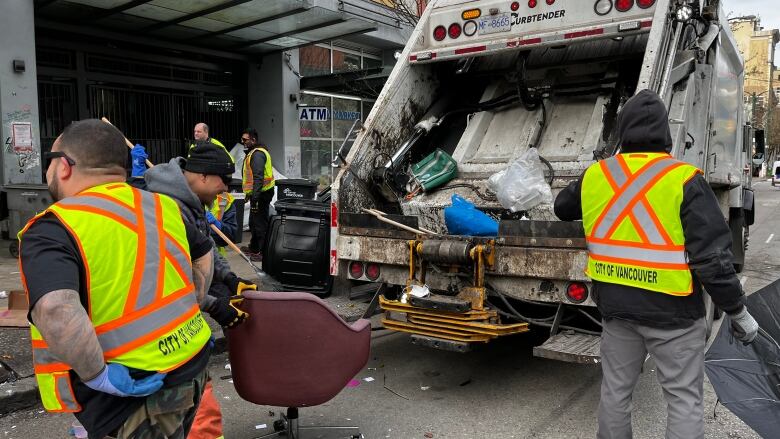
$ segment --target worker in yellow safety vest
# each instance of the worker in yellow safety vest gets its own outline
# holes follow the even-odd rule
[[[238,226],[236,209],[234,204],[235,198],[227,191],[217,195],[217,198],[212,202],[210,206],[206,206],[206,217],[209,223],[214,225],[218,228],[229,238],[236,236]],[[223,241],[221,237],[211,230],[211,236],[215,243],[218,251],[223,257],[227,256],[225,248],[228,244]]]
[[[673,146],[665,103],[653,92],[644,89],[627,101],[616,119],[620,153],[591,165],[580,178],[561,191],[555,201],[555,213],[562,221],[582,220],[588,248],[587,274],[593,281],[592,296],[602,316],[601,361],[603,376],[598,414],[598,438],[631,438],[631,397],[648,352],[654,358],[659,381],[667,400],[667,437],[704,438],[703,383],[706,332],[704,290],[719,308],[730,314],[735,338],[751,343],[759,327],[744,307],[744,295],[732,264],[731,233],[712,190],[699,169],[670,155]]]
[[[209,136],[209,126],[201,121],[195,125],[193,133],[194,135],[194,141],[190,145],[188,151],[188,157],[190,156],[198,141],[205,141],[210,143],[222,149],[230,155],[231,162],[235,162],[232,156],[223,144],[218,140]]]
[[[265,243],[269,220],[269,208],[274,195],[275,182],[273,174],[273,168],[270,154],[266,146],[258,141],[257,131],[248,127],[242,134],[241,138],[246,154],[243,164],[243,190],[250,205],[249,225],[251,236],[249,246],[244,250],[249,253],[249,257],[256,261],[262,260],[262,253]]]
[[[30,220],[19,234],[21,277],[29,299],[34,369],[43,406],[49,412],[72,412],[92,437],[184,437],[195,412],[207,378],[206,368],[211,350],[211,332],[198,307],[210,283],[213,267],[210,239],[184,223],[176,203],[169,197],[132,188],[125,183],[127,152],[123,136],[116,128],[96,119],[75,122],[66,128],[46,154],[46,179],[55,204]]]

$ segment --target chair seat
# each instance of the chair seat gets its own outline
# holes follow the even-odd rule
[[[255,404],[289,407],[301,407],[319,405],[335,397],[346,385],[367,363],[370,347],[370,321],[362,319],[350,325],[344,322],[324,301],[308,293],[286,292],[245,292],[240,308],[250,314],[249,318],[238,327],[227,330],[229,355],[235,388],[242,398]]]

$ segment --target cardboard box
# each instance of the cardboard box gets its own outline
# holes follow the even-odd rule
[[[29,321],[27,320],[27,316],[29,304],[27,296],[25,292],[20,290],[14,290],[9,293],[7,310],[0,310],[0,327],[29,327]]]

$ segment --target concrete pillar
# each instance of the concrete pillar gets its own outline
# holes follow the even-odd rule
[[[32,0],[3,0],[0,16],[0,91],[0,112],[2,119],[0,134],[3,142],[2,155],[2,184],[42,184],[41,168],[37,81],[34,26],[34,5]]]
[[[298,49],[285,52],[266,55],[259,66],[250,64],[248,76],[248,114],[250,125],[258,130],[260,138],[269,148],[275,168],[289,178],[300,177],[301,173],[300,128],[298,119],[296,103],[291,100],[291,95],[297,97],[300,90],[299,78],[295,73],[299,68]]]

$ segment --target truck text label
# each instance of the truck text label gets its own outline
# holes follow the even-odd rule
[[[512,24],[515,25],[523,24],[547,20],[557,18],[563,18],[565,15],[565,10],[558,10],[545,13],[524,16],[520,16],[516,13],[512,13]]]

